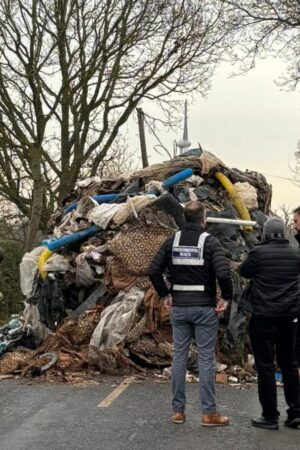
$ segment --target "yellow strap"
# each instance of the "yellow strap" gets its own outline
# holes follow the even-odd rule
[[[53,252],[46,247],[43,251],[39,257],[37,265],[38,265],[38,269],[41,277],[46,279],[47,273],[44,269],[45,264],[46,262],[53,253]]]

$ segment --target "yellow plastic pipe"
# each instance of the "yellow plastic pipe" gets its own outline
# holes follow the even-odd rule
[[[39,272],[41,277],[44,279],[46,278],[47,273],[44,269],[45,264],[46,262],[53,253],[53,252],[46,247],[41,254],[38,259],[38,264],[37,262]]]
[[[237,193],[234,187],[234,186],[228,178],[227,176],[220,172],[215,172],[215,176],[225,189],[227,192],[239,214],[241,219],[246,220],[251,220],[251,218],[247,208],[246,207],[244,203]],[[243,227],[244,231],[248,233],[250,233],[253,231],[253,227],[248,225],[244,226]]]

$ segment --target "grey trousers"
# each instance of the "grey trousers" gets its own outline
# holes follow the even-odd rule
[[[185,391],[185,384],[186,370],[189,348],[192,339],[195,335],[197,345],[199,366],[200,384],[200,403],[202,414],[208,414],[216,411],[215,394],[215,351],[218,329],[218,318],[213,307],[209,307],[192,306],[190,307],[173,307],[171,317],[173,332],[173,337],[174,351],[172,369],[172,404],[174,412],[184,412],[186,400]]]

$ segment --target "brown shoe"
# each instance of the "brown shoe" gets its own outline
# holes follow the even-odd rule
[[[174,412],[171,419],[173,423],[180,424],[184,423],[186,419],[185,413],[181,412]]]
[[[229,425],[229,418],[225,416],[223,416],[216,412],[206,415],[203,415],[202,418],[201,425],[204,426],[210,427],[217,426],[224,426]]]

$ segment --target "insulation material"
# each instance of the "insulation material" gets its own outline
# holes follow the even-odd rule
[[[258,208],[257,192],[254,186],[251,185],[247,182],[238,182],[234,184],[234,187],[236,192],[243,201],[248,210],[254,210]]]
[[[134,212],[139,213],[144,208],[152,203],[156,200],[156,195],[139,195],[141,196],[136,196],[132,198],[128,198],[125,205],[117,211],[113,218],[113,222],[118,225],[123,224]]]

